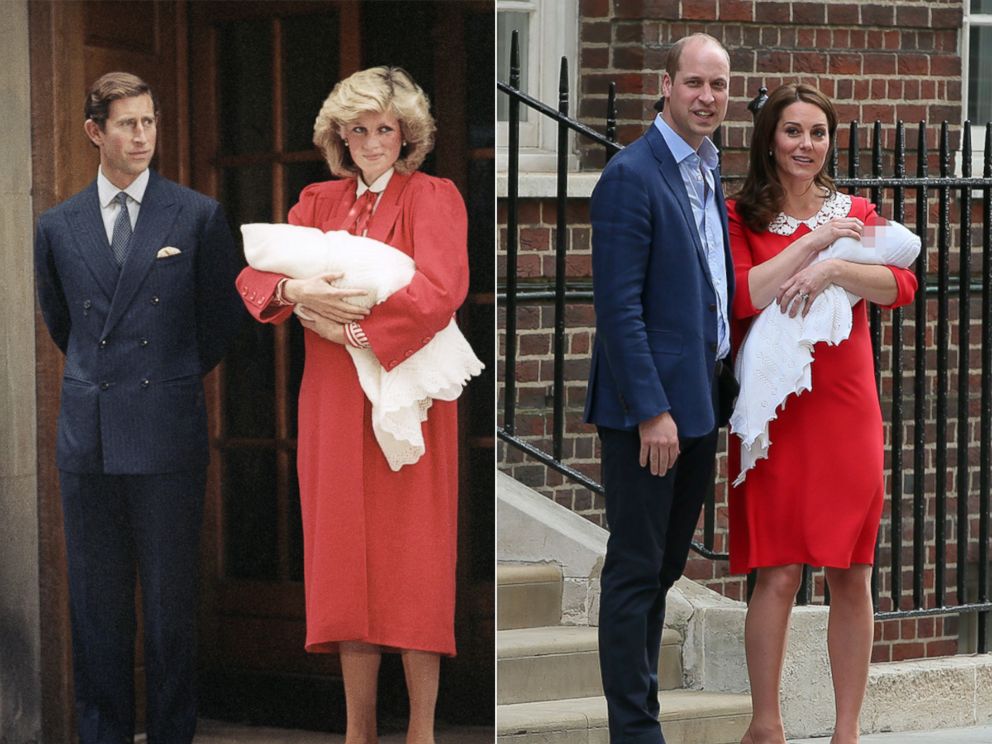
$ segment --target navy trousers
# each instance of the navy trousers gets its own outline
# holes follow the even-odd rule
[[[132,744],[134,735],[135,578],[140,576],[142,603],[147,699],[147,739],[150,744],[190,744],[196,727],[195,659],[198,551],[206,471],[198,471],[149,475],[80,474],[60,471],[69,583],[75,689],[80,744]]]
[[[704,437],[680,440],[680,454],[674,467],[663,477],[654,476],[639,464],[640,441],[638,432],[598,427],[602,446],[602,470],[606,496],[606,512],[610,533],[602,575],[599,623],[599,651],[604,690],[607,700],[611,744],[665,744],[659,721],[658,668],[667,592],[682,573],[704,498],[713,477],[717,430]]]

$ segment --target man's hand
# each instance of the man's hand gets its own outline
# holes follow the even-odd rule
[[[301,325],[329,341],[347,346],[347,342],[343,325],[327,318],[302,306],[298,305],[294,311],[300,320]]]
[[[363,296],[369,293],[359,289],[341,289],[333,286],[333,282],[342,278],[343,274],[329,274],[305,279],[288,279],[283,286],[283,300],[295,304],[302,304],[330,320],[342,324],[361,320],[369,314],[369,310],[353,304],[346,298]]]
[[[666,411],[651,419],[640,422],[638,426],[641,444],[640,449],[639,462],[642,467],[649,466],[651,474],[657,476],[664,476],[674,464],[679,454],[679,443],[676,423],[670,413]]]

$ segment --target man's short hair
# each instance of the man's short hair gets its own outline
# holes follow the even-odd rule
[[[155,115],[159,116],[159,107],[157,98],[148,84],[138,77],[130,73],[117,71],[105,74],[93,83],[86,97],[85,110],[85,118],[92,120],[104,131],[111,103],[115,100],[148,94],[151,98]]]
[[[714,44],[723,51],[727,57],[729,63],[729,54],[720,40],[708,34],[700,32],[683,37],[674,43],[670,49],[667,57],[666,66],[666,72],[673,81],[680,67],[680,58],[685,46],[690,42],[696,40],[703,40]]]

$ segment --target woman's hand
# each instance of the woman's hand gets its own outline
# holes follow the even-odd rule
[[[812,242],[812,247],[814,251],[818,252],[830,246],[835,240],[845,237],[860,240],[864,229],[864,224],[860,219],[852,217],[834,218],[810,232],[809,237]]]
[[[308,309],[301,305],[297,305],[295,312],[303,326],[312,331],[326,340],[343,345],[347,345],[345,333],[343,324],[336,322]]]
[[[807,314],[814,300],[829,285],[833,283],[838,262],[831,260],[827,260],[812,264],[800,270],[786,281],[780,288],[776,300],[780,307],[782,312],[788,312],[791,318],[801,311],[804,318]]]
[[[328,320],[341,324],[362,320],[369,314],[369,310],[350,303],[346,298],[365,296],[368,292],[358,289],[343,289],[332,286],[332,282],[339,280],[344,275],[338,273],[303,279],[288,279],[283,286],[283,297],[287,302],[304,305]]]

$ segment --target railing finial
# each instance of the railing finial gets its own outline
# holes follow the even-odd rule
[[[760,86],[758,95],[749,103],[747,108],[751,112],[753,120],[756,120],[758,115],[768,99],[768,89],[764,86]]]

